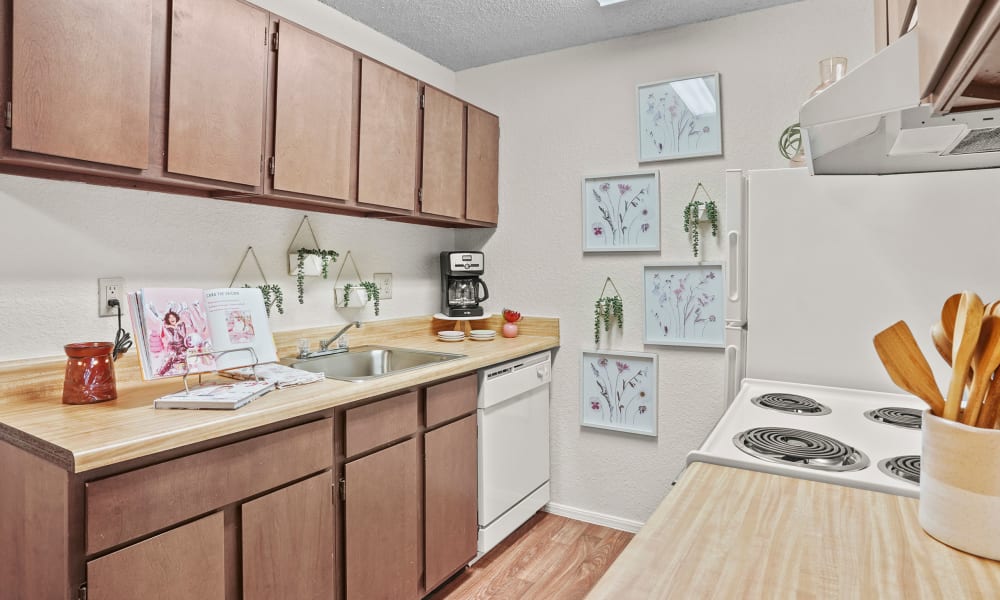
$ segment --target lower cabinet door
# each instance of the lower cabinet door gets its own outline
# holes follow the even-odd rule
[[[410,439],[345,465],[346,500],[344,504],[345,524],[345,563],[347,600],[406,600],[418,597],[420,585],[420,499],[418,495],[418,448],[416,439]]]
[[[332,599],[334,595],[334,520],[332,498],[332,473],[328,471],[243,504],[242,512],[243,600],[290,598],[298,600]]]
[[[219,512],[87,562],[88,600],[225,600],[225,561],[224,516]]]
[[[477,548],[477,429],[476,416],[472,415],[425,434],[425,574],[427,590],[431,590],[475,557]]]

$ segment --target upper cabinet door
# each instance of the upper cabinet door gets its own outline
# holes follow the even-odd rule
[[[465,210],[465,142],[464,103],[434,88],[425,87],[424,94],[422,176],[422,191],[421,212],[450,217],[461,218]]]
[[[358,192],[358,202],[401,209],[414,210],[416,194],[418,147],[418,133],[420,122],[419,96],[420,86],[418,81],[398,71],[367,59],[362,59]]]
[[[171,173],[187,175],[258,187],[262,183],[264,100],[268,52],[268,17],[266,12],[237,0],[173,0],[171,32],[170,79],[167,170]]]
[[[467,196],[466,219],[496,224],[498,218],[498,167],[499,145],[499,118],[475,107],[468,106]]]
[[[356,166],[354,116],[358,99],[355,86],[356,61],[353,52],[288,22],[281,22],[279,33],[275,119],[274,188],[278,190],[346,200],[352,199],[351,180]]]
[[[12,87],[12,147],[16,149],[107,164],[143,169],[148,166],[151,52],[151,0],[14,0],[13,5]]]

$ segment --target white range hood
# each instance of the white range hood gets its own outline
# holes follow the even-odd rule
[[[810,169],[813,174],[887,174],[974,169],[1000,167],[1000,109],[977,110],[934,116],[932,106],[921,101],[917,34],[911,31],[802,105],[800,112],[800,126]]]

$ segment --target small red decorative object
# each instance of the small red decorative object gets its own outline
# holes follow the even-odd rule
[[[117,399],[115,376],[112,355],[114,344],[107,342],[68,343],[64,348],[68,358],[67,359],[62,399],[64,404],[87,404]]]
[[[502,315],[506,322],[511,323],[515,323],[521,320],[522,316],[520,312],[504,308],[502,312]]]

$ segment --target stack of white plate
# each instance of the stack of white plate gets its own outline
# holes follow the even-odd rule
[[[465,339],[465,335],[463,331],[456,331],[448,330],[446,331],[439,331],[438,336],[439,340],[452,342],[457,341],[462,341]]]
[[[472,330],[470,333],[470,339],[478,341],[489,341],[495,338],[496,332],[491,330]]]

